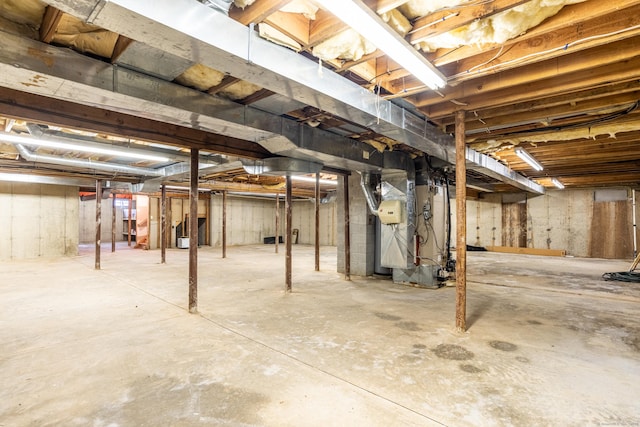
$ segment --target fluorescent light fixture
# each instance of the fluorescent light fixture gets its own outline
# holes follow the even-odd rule
[[[527,163],[533,168],[538,171],[542,171],[543,170],[543,166],[526,151],[522,148],[518,147],[515,149],[515,153],[523,160]]]
[[[165,186],[166,189],[181,190],[189,191],[191,187],[187,186],[186,186],[166,185]],[[198,188],[198,191],[201,192],[212,192],[213,190],[206,188]]]
[[[373,44],[427,86],[434,90],[445,86],[447,78],[421,54],[397,33],[387,25],[383,23],[382,19],[361,0],[314,0],[318,5],[330,12]]]
[[[316,181],[317,180],[313,177],[303,176],[291,176],[291,179],[294,180],[306,182],[315,183]],[[320,184],[331,185],[337,186],[337,180],[321,179],[319,181]]]
[[[42,139],[6,133],[2,133],[0,139],[9,142],[33,146],[74,151],[85,152],[93,154],[101,154],[127,158],[164,162],[168,162],[170,159],[166,157],[151,154],[147,154],[133,151],[129,152],[125,146],[119,149],[114,149],[98,147],[94,144],[90,145],[85,145],[52,140],[46,139]]]
[[[564,184],[560,182],[557,178],[552,178],[552,182],[556,187],[560,189],[564,189],[565,188]]]

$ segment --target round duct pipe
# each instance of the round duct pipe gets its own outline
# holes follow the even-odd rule
[[[322,170],[324,164],[304,160],[285,157],[273,157],[260,160],[242,162],[244,170],[250,174],[257,175],[280,176],[303,175],[316,173]]]

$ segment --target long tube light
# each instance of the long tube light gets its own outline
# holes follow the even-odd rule
[[[552,178],[552,183],[559,189],[563,189],[565,188],[564,184],[560,182],[557,178]]]
[[[123,149],[113,149],[98,147],[94,145],[85,145],[52,140],[29,137],[7,133],[1,133],[0,139],[8,142],[41,147],[66,150],[108,155],[119,157],[162,162],[168,162],[170,158],[151,154],[147,154],[133,151],[129,152],[123,146]]]
[[[446,77],[421,54],[397,33],[382,21],[380,17],[361,0],[315,0],[317,4],[331,13],[373,44],[427,86],[433,90],[446,86]]]
[[[542,171],[544,167],[525,150],[523,148],[517,147],[515,150],[516,155],[526,162],[527,163],[533,168],[538,171]]]

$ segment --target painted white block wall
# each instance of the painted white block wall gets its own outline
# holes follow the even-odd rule
[[[19,183],[0,182],[0,222],[3,226],[0,235],[0,260],[23,259],[42,257],[72,256],[78,254],[79,230],[79,206],[78,187]]]
[[[238,245],[262,244],[265,237],[275,236],[275,220],[276,206],[275,199],[265,199],[227,195],[227,245]],[[315,236],[315,207],[312,202],[304,200],[293,201],[292,210],[292,229],[299,229],[298,244],[313,244]],[[336,245],[336,203],[329,203],[320,206],[320,245]],[[213,195],[211,201],[211,245],[220,247],[222,243],[222,195]],[[285,223],[285,208],[284,197],[280,197],[280,225],[279,234],[284,237]]]

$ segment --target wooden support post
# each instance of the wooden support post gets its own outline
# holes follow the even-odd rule
[[[457,111],[455,117],[456,162],[456,220],[457,228],[456,251],[456,329],[460,332],[466,331],[466,153],[465,130],[465,111]]]
[[[132,229],[131,231],[132,223],[132,209],[133,199],[133,195],[132,192],[129,196],[128,211],[127,239],[129,248],[131,246],[132,236]]]
[[[189,313],[197,313],[197,277],[198,279],[197,264],[198,236],[198,194],[199,150],[191,147],[190,176],[190,198],[189,221]]]
[[[316,172],[315,189],[315,271],[320,271],[320,213],[320,174]]]
[[[111,253],[115,252],[116,248],[116,194],[112,192],[111,194],[112,196],[112,210],[111,239]]]
[[[160,233],[161,259],[161,263],[164,264],[166,263],[167,231],[167,218],[166,211],[167,207],[166,192],[166,187],[163,183],[161,186],[161,228]]]
[[[276,194],[276,198],[275,225],[275,251],[276,255],[278,253],[279,243],[279,236],[280,220],[279,199],[279,194]]]
[[[101,210],[102,188],[102,183],[100,180],[96,180],[96,208],[95,247],[95,269],[100,271],[101,267],[100,263],[101,235]]]
[[[285,292],[292,292],[292,205],[292,199],[291,176],[287,175],[286,180],[286,193],[285,200],[286,222],[286,233],[285,242],[286,248],[285,275],[286,283]]]
[[[222,192],[223,197],[222,226],[222,258],[226,258],[227,234],[227,192],[226,190]]]
[[[344,278],[345,280],[350,281],[350,221],[349,212],[350,208],[349,195],[349,186],[348,181],[349,175],[345,174],[343,179],[344,213],[344,257],[345,261]]]

